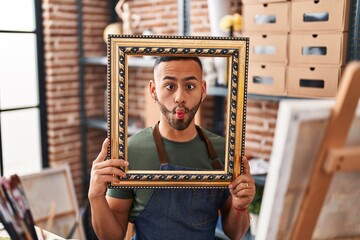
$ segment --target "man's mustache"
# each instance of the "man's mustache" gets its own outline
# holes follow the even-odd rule
[[[176,109],[181,108],[185,110],[185,113],[189,113],[190,109],[186,107],[182,104],[179,104],[173,108],[172,113],[176,114],[174,113],[176,113]]]

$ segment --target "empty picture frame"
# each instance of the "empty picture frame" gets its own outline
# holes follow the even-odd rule
[[[108,137],[111,141],[107,159],[123,159],[128,161],[128,105],[129,94],[128,89],[129,82],[133,81],[129,76],[129,61],[136,57],[140,60],[164,56],[197,57],[201,58],[205,57],[222,58],[226,59],[227,69],[224,73],[227,79],[226,93],[226,113],[225,156],[224,170],[185,171],[133,170],[127,168],[123,169],[127,174],[127,178],[122,178],[120,182],[110,182],[108,187],[119,188],[128,188],[165,187],[169,188],[188,187],[204,188],[225,187],[243,171],[241,160],[244,155],[245,121],[247,90],[247,70],[249,39],[245,37],[234,38],[222,37],[198,37],[180,36],[108,35],[108,75],[107,79],[108,87]]]

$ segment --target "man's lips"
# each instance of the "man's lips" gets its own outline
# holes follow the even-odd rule
[[[176,117],[179,119],[183,119],[185,115],[185,110],[183,109],[180,109],[176,110],[175,114],[176,112]]]

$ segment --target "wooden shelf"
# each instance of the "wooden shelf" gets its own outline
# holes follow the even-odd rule
[[[207,88],[207,95],[212,96],[221,96],[223,97],[227,96],[227,91],[228,91],[227,87],[210,86],[208,87]]]
[[[128,65],[131,67],[149,67],[147,68],[153,67],[155,62],[155,58],[149,57],[133,57],[129,59]],[[275,101],[279,101],[283,99],[299,99],[295,97],[279,96],[278,96],[255,94],[248,93],[248,97],[252,99],[268,100]],[[87,57],[83,58],[82,62],[86,64],[99,65],[107,65],[108,60],[106,56],[96,56],[94,57]],[[228,91],[227,87],[217,86],[208,86],[207,89],[207,95],[212,96],[227,96],[227,91]]]
[[[249,93],[247,94],[248,98],[254,99],[265,100],[275,101],[279,101],[283,99],[302,99],[304,98],[296,97],[283,96],[273,95],[269,95],[255,94]],[[310,99],[309,97],[308,99]]]
[[[134,57],[130,58],[129,59],[128,65],[132,67],[146,67],[153,68],[155,63],[155,58],[151,57],[141,57],[137,58]]]
[[[155,62],[155,58],[149,57],[131,57],[128,62],[128,66],[133,67],[153,67]],[[108,61],[107,57],[105,56],[97,56],[93,57],[86,57],[82,58],[82,62],[85,64],[100,65],[107,65]]]
[[[86,121],[86,125],[89,127],[101,130],[107,130],[107,122],[105,118],[88,118]]]
[[[104,118],[88,118],[86,121],[86,125],[91,128],[107,131],[108,127],[107,120]],[[128,132],[129,136],[133,135],[137,133],[142,130],[142,128],[138,128],[131,126],[128,127]]]
[[[85,64],[100,65],[107,65],[107,57],[103,56],[98,56],[96,57],[86,57],[82,58],[82,62]]]

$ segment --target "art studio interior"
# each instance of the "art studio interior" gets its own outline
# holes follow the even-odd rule
[[[7,194],[17,198],[19,191],[27,203],[24,207],[32,217],[38,239],[98,239],[92,225],[88,194],[92,164],[101,150],[105,138],[116,135],[117,152],[128,153],[121,146],[123,133],[126,147],[127,138],[159,122],[160,112],[149,92],[149,81],[154,79],[154,66],[157,55],[155,51],[139,48],[146,53],[129,55],[124,69],[117,68],[121,64],[112,56],[120,53],[111,49],[112,39],[135,35],[140,42],[157,38],[154,50],[162,52],[162,41],[177,39],[176,46],[181,46],[182,41],[194,39],[192,56],[199,52],[206,89],[206,95],[194,119],[197,125],[223,137],[227,140],[225,160],[230,174],[241,167],[233,163],[232,151],[248,159],[256,190],[253,200],[247,209],[251,223],[242,240],[296,239],[359,239],[360,190],[357,184],[360,180],[360,65],[357,61],[360,57],[360,0],[109,0],[15,0],[0,2],[0,126],[1,220],[0,239],[12,236],[8,229],[14,224],[26,223],[25,216],[13,209]],[[205,41],[237,40],[245,44],[240,53],[241,63],[226,61],[226,57],[209,57],[203,51],[212,51],[201,45],[201,38]],[[125,100],[115,94],[120,88],[112,86],[112,79],[120,80],[123,69],[126,76]],[[215,230],[215,240],[228,239],[219,220]],[[129,223],[125,239],[131,239],[137,233]],[[124,103],[126,114],[121,111],[115,114],[109,104],[114,104],[119,108]],[[235,146],[232,146],[232,130],[236,126]],[[238,77],[236,87],[232,85],[234,70]],[[238,92],[235,99],[229,96],[235,88]],[[114,130],[114,116],[121,130]],[[31,231],[25,237],[20,239],[33,239]],[[234,110],[239,120],[232,122]],[[11,180],[17,183],[16,192],[12,187]],[[233,111],[232,99],[237,104]]]

